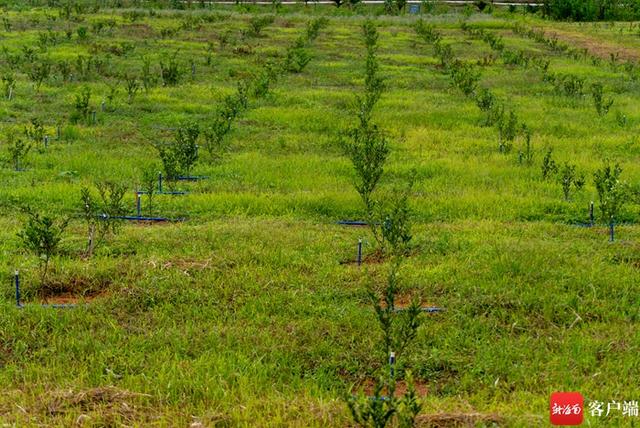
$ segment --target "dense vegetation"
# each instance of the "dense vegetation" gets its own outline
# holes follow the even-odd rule
[[[578,21],[621,20],[634,20],[640,18],[640,1],[636,0],[545,0],[543,10],[546,15],[554,19]]]
[[[213,5],[202,2],[34,2],[5,2],[0,30],[0,283],[0,425],[109,426],[317,425],[531,426],[547,424],[549,392],[578,389],[588,400],[636,400],[640,392],[637,382],[640,306],[638,296],[640,192],[639,143],[640,40],[636,23],[575,23],[546,21],[521,9],[455,8],[425,2],[418,17],[407,13],[401,1],[370,9],[354,3],[345,7]],[[629,420],[615,413],[605,418],[586,417],[592,426],[628,425]],[[15,279],[21,283],[20,307],[16,306]],[[364,221],[365,227],[345,227],[341,222]],[[63,309],[46,305],[76,304]]]

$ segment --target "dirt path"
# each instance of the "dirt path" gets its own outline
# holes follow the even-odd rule
[[[566,43],[574,47],[585,48],[593,55],[608,60],[611,58],[611,54],[617,54],[619,61],[633,60],[636,61],[640,58],[640,52],[634,49],[614,44],[616,43],[598,39],[593,36],[585,35],[585,34],[562,30],[554,29],[551,30],[545,29],[545,33],[547,37],[556,37],[561,41]]]

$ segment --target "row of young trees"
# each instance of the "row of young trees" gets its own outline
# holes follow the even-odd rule
[[[196,121],[186,121],[177,128],[173,142],[167,145],[157,144],[156,147],[163,163],[165,176],[169,181],[177,179],[180,174],[188,174],[198,158],[198,143],[200,136],[204,134],[205,146],[212,159],[220,160],[227,147],[225,137],[230,132],[234,119],[248,107],[249,96],[262,97],[267,95],[281,72],[301,72],[302,68],[291,69],[286,65],[302,51],[306,52],[309,46],[318,36],[321,29],[328,24],[326,19],[320,18],[309,22],[304,32],[287,51],[285,58],[278,65],[268,64],[252,79],[240,81],[234,93],[226,96],[211,122],[203,128]],[[120,230],[121,218],[129,211],[125,204],[125,196],[129,186],[113,181],[102,181],[81,189],[79,203],[80,209],[75,217],[82,219],[86,226],[87,242],[83,257],[90,258],[97,247]],[[26,208],[27,219],[19,236],[24,247],[41,260],[41,283],[45,285],[51,259],[59,250],[61,240],[72,217],[63,218],[49,214],[41,214]],[[25,135],[29,140],[13,136],[14,144],[10,147],[11,158],[17,168],[33,144],[32,140],[41,140],[44,135],[43,125],[37,121],[25,128]],[[156,172],[144,170],[142,180],[144,193],[148,195],[150,205],[155,190]],[[79,94],[76,101],[76,112],[82,118],[87,115],[91,92],[87,90]]]
[[[511,143],[519,133],[523,138],[523,149],[519,151],[518,158],[520,163],[531,167],[534,160],[534,152],[531,140],[531,130],[524,124],[518,125],[517,116],[512,112],[505,116],[504,108],[490,91],[477,86],[479,75],[472,64],[462,63],[454,58],[450,46],[443,44],[441,35],[430,25],[425,25],[421,20],[416,23],[416,32],[427,41],[433,44],[443,66],[452,79],[453,84],[475,100],[479,108],[486,113],[485,125],[493,124],[498,128],[500,152],[508,152],[511,148]],[[619,180],[622,169],[617,165],[613,167],[606,162],[602,168],[594,173],[594,184],[598,193],[599,205],[604,223],[611,225],[615,223],[625,202],[629,200],[633,193],[628,185]],[[552,157],[552,150],[549,148],[541,164],[543,180],[555,180],[560,184],[565,200],[569,200],[572,193],[580,191],[586,183],[585,175],[578,170],[576,166],[568,161],[559,166]],[[481,29],[475,29],[463,23],[463,29],[481,38],[505,58],[521,58],[521,65],[532,64],[548,75],[548,61],[541,59],[529,58],[525,54],[506,50],[502,39]],[[595,83],[592,87],[592,95],[596,110],[601,116],[607,113],[613,101],[604,97],[601,85]]]
[[[541,73],[543,81],[550,83],[554,88],[554,93],[560,94],[571,97],[581,97],[585,95],[585,79],[572,74],[566,74],[552,73],[549,69],[550,61],[528,53],[523,50],[513,50],[506,47],[501,37],[496,35],[491,32],[481,28],[475,28],[463,22],[461,28],[466,32],[484,41],[495,51],[499,54],[505,64],[510,65],[517,65],[527,68],[533,67]],[[599,116],[605,116],[609,111],[614,101],[611,97],[605,97],[603,84],[599,82],[594,82],[589,87],[592,100],[596,111]]]
[[[229,148],[227,135],[231,132],[234,121],[249,107],[249,97],[258,99],[266,97],[277,80],[284,73],[301,73],[312,58],[308,47],[318,37],[320,30],[328,24],[327,18],[318,18],[308,22],[305,31],[288,47],[282,60],[276,63],[268,62],[251,78],[238,81],[235,92],[225,97],[211,119],[203,125],[193,120],[188,120],[179,124],[171,141],[167,142],[159,142],[154,144],[163,166],[164,175],[169,182],[176,181],[181,175],[189,175],[193,167],[199,158],[199,149],[201,140],[211,161],[216,162],[220,161]]]
[[[621,179],[622,169],[619,164],[612,164],[606,160],[600,168],[593,173],[593,183],[598,196],[598,205],[601,215],[601,223],[611,226],[620,221],[622,210],[625,204],[636,197],[637,192],[627,183]],[[577,166],[568,162],[561,165],[556,162],[552,154],[552,149],[548,149],[542,162],[541,169],[543,181],[555,179],[561,184],[565,200],[570,200],[572,193],[580,191],[586,183],[585,173],[577,170]]]
[[[376,354],[381,359],[381,366],[373,373],[367,373],[376,377],[373,396],[347,394],[346,400],[354,421],[363,426],[383,427],[393,423],[403,427],[413,426],[421,404],[405,359],[409,346],[414,340],[422,322],[420,302],[415,299],[409,307],[400,309],[397,305],[398,294],[401,290],[400,271],[403,262],[408,254],[412,236],[409,203],[409,198],[413,182],[412,173],[406,187],[392,196],[382,194],[379,188],[391,150],[388,134],[375,123],[374,109],[384,90],[384,81],[379,72],[379,64],[377,59],[378,33],[375,24],[368,20],[362,26],[366,50],[364,92],[355,97],[354,110],[354,121],[356,125],[346,130],[341,138],[341,146],[353,165],[354,173],[354,186],[361,199],[367,223],[383,257],[388,260],[389,268],[385,285],[381,288],[372,284],[367,291],[382,334],[382,341]],[[408,384],[404,394],[399,394],[396,387],[401,378]]]
[[[545,45],[553,51],[567,56],[575,60],[589,61],[593,66],[601,66],[604,60],[598,55],[590,53],[589,48],[579,48],[572,44],[560,41],[556,35],[549,35],[542,29],[538,29],[530,27],[518,22],[513,25],[512,29],[515,34],[525,37]],[[640,67],[637,62],[631,59],[627,59],[623,61],[617,53],[610,53],[608,64],[612,71],[617,72],[621,70],[627,73],[630,79],[635,81],[640,79]]]
[[[445,72],[449,75],[452,85],[459,89],[466,96],[474,101],[478,107],[485,115],[483,125],[495,127],[498,133],[498,150],[503,153],[510,152],[516,139],[520,136],[525,144],[521,152],[522,154],[527,150],[526,144],[531,142],[531,130],[524,122],[520,122],[517,115],[512,109],[508,110],[502,102],[488,89],[479,87],[480,72],[476,65],[456,58],[450,45],[444,42],[442,36],[433,25],[429,25],[420,20],[414,26],[416,33],[427,42],[432,44],[436,53]]]

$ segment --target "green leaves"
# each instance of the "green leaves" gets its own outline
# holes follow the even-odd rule
[[[614,101],[612,98],[605,98],[603,92],[603,85],[598,82],[591,85],[592,93],[591,93],[593,100],[595,109],[599,116],[605,116],[609,111]]]
[[[622,169],[618,163],[614,167],[606,162],[601,169],[597,170],[594,174],[594,183],[598,194],[600,205],[600,209],[604,220],[610,224],[614,222],[624,204],[628,198],[628,188],[626,184],[620,180]]]
[[[363,202],[369,215],[373,214],[373,202],[371,196],[382,176],[384,172],[384,166],[389,155],[389,151],[388,141],[384,134],[374,125],[366,123],[348,131],[349,141],[343,144],[343,149],[351,161],[355,172],[355,187]]]
[[[9,160],[13,166],[14,170],[19,171],[24,165],[24,160],[32,147],[31,143],[27,142],[20,138],[15,136],[13,132],[9,131],[7,135],[7,148],[9,155]]]
[[[41,277],[41,282],[45,282],[50,259],[58,250],[64,232],[68,224],[68,219],[58,219],[54,217],[44,216],[34,212],[28,212],[29,216],[18,236],[21,240],[24,247],[35,255],[40,258],[42,270]]]
[[[160,62],[161,76],[164,86],[174,86],[178,84],[184,72],[177,60],[178,50],[173,55],[165,57],[165,59]]]
[[[560,168],[558,176],[558,180],[561,185],[563,190],[564,198],[567,202],[569,200],[572,189],[576,191],[581,190],[585,183],[585,178],[583,173],[578,173],[576,170],[576,165],[570,164],[569,162],[565,162],[562,168]]]
[[[184,121],[179,126],[172,141],[165,143],[156,143],[155,146],[162,162],[166,178],[170,181],[175,181],[181,174],[189,174],[191,169],[198,159],[199,155],[197,142],[200,134],[200,128],[196,121]]]

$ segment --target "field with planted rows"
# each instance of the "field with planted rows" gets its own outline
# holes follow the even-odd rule
[[[51,7],[4,1],[0,33],[0,426],[457,426],[548,426],[550,393],[579,390],[585,397],[585,422],[593,426],[631,426],[633,419],[619,411],[597,417],[587,411],[587,402],[640,400],[639,268],[640,261],[640,24],[633,22],[570,23],[549,21],[520,10],[422,5],[419,13],[384,14],[382,7],[206,5],[176,2],[183,9],[106,5],[114,2],[49,2]]]

